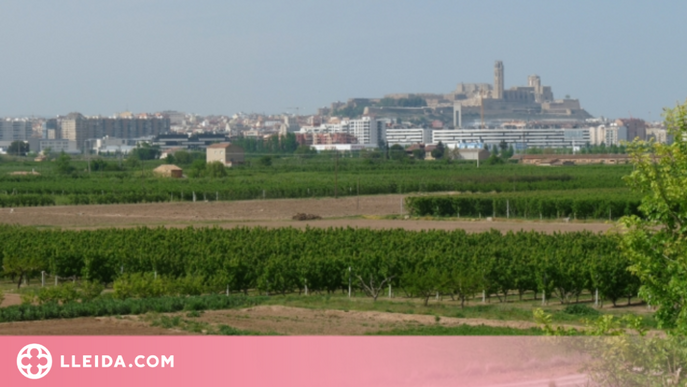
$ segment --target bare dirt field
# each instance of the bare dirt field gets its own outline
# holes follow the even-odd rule
[[[274,305],[267,305],[237,310],[209,311],[204,313],[198,320],[212,324],[224,324],[238,329],[269,333],[275,333],[289,335],[362,335],[367,333],[434,325],[449,327],[463,325],[481,325],[524,329],[538,327],[536,323],[524,321],[505,321],[469,318],[461,318],[443,317],[437,322],[433,315],[426,315],[395,313],[371,311],[352,311],[312,309]]]
[[[9,293],[5,293],[4,301],[0,302],[0,307],[4,307],[13,305],[17,305],[21,303],[21,299],[19,294]]]
[[[226,227],[251,226],[274,227],[358,227],[378,229],[401,228],[412,230],[431,229],[464,229],[469,232],[478,232],[496,229],[505,232],[511,230],[532,230],[546,232],[561,232],[585,230],[600,232],[610,229],[613,225],[604,223],[549,221],[532,221],[497,219],[490,221],[483,219],[422,220],[414,219],[378,219],[387,215],[399,215],[406,212],[402,207],[403,195],[379,195],[343,198],[259,200],[224,202],[196,202],[72,206],[36,207],[15,208],[12,212],[6,208],[0,209],[0,223],[68,228],[88,228],[150,226],[182,227],[187,226],[215,226]],[[297,212],[320,215],[323,220],[297,221],[291,219]]]
[[[526,329],[538,326],[534,323],[525,321],[505,321],[484,319],[443,317],[437,322],[434,316],[370,311],[351,311],[310,309],[275,305],[270,305],[234,310],[205,311],[199,318],[187,318],[184,313],[173,314],[189,320],[195,320],[216,326],[222,324],[238,329],[262,333],[288,335],[361,335],[374,332],[438,325],[449,327],[465,324],[470,325],[480,325]],[[151,326],[145,316],[125,316],[121,317],[104,317],[6,323],[0,323],[0,335],[71,335],[77,333],[81,335],[165,335],[190,334],[179,329],[167,329]]]

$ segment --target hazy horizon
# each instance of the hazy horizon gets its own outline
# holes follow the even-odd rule
[[[243,112],[274,114],[283,112],[313,114],[316,108],[352,98],[375,98],[391,93],[416,92],[449,93],[460,83],[493,82],[494,60],[504,61],[506,88],[526,84],[527,75],[538,74],[544,85],[552,86],[555,99],[570,95],[594,116],[641,118],[654,121],[660,119],[661,110],[687,99],[687,78],[682,69],[687,57],[681,41],[687,31],[684,21],[687,3],[678,1],[646,2],[543,1],[421,2],[406,1],[340,2],[266,0],[252,3],[211,0],[190,1],[160,0],[109,0],[94,2],[84,0],[36,1],[0,0],[0,50],[5,56],[0,81],[0,116],[51,116],[77,111],[87,115],[111,115],[121,111],[148,112],[175,110],[204,115]]]

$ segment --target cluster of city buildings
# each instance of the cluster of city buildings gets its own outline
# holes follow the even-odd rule
[[[90,116],[74,113],[48,119],[40,118],[0,119],[0,149],[6,149],[13,141],[27,141],[32,152],[39,153],[49,148],[53,152],[81,153],[88,149],[97,152],[126,153],[139,142],[146,142],[165,150],[188,149],[205,149],[211,144],[228,142],[237,137],[262,139],[274,136],[293,135],[298,143],[320,150],[336,149],[349,151],[384,146],[440,143],[459,149],[475,143],[488,147],[505,143],[520,151],[529,148],[578,148],[588,145],[618,145],[625,141],[654,138],[657,142],[666,143],[672,141],[661,124],[651,124],[636,118],[612,120],[592,118],[580,105],[578,100],[569,98],[555,99],[551,86],[543,86],[539,75],[528,76],[527,86],[504,87],[504,63],[497,61],[494,67],[494,83],[460,83],[453,92],[444,94],[389,94],[380,99],[354,98],[345,103],[336,102],[310,116],[294,114],[269,115],[237,113],[231,116],[202,116],[174,111],[146,114],[120,113],[112,117]]]
[[[504,142],[518,151],[530,148],[568,148],[575,149],[590,145],[620,145],[624,142],[638,138],[644,140],[652,138],[658,142],[666,143],[671,141],[664,127],[651,125],[640,119],[620,119],[613,121],[604,120],[600,122],[582,122],[574,125],[558,124],[552,123],[543,127],[528,126],[526,122],[509,121],[497,127],[477,128],[435,129],[428,127],[392,127],[387,119],[378,119],[364,117],[359,120],[344,121],[336,125],[322,125],[318,127],[303,127],[297,134],[299,141],[319,149],[333,149],[346,150],[369,147],[377,147],[381,144],[392,146],[397,144],[405,147],[415,143],[428,144],[436,144],[440,142],[448,146],[479,143],[490,147]]]
[[[38,118],[8,119],[0,121],[0,148],[7,148],[13,141],[21,141],[28,142],[30,151],[40,153],[47,149],[56,152],[79,153],[85,149],[93,147],[109,147],[120,150],[130,148],[133,140],[153,137],[170,131],[170,122],[168,118],[158,115],[123,113],[113,117],[106,117],[96,116],[88,117],[78,113],[71,113],[66,115],[48,119]]]

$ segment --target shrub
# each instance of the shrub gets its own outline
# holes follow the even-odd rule
[[[597,316],[601,314],[599,311],[586,305],[572,304],[574,305],[569,305],[564,308],[562,312],[569,314],[583,316]]]
[[[188,276],[176,279],[172,283],[169,289],[173,294],[186,295],[199,295],[207,293],[207,286],[205,285],[203,277],[198,276],[188,275]]]
[[[58,303],[65,303],[74,301],[80,298],[79,292],[78,292],[74,283],[66,283],[58,286],[41,288],[35,296],[39,304],[44,304],[53,302]]]
[[[155,276],[154,273],[135,273],[131,274],[125,274],[119,277],[114,283],[114,297],[119,299],[136,298],[144,298],[159,297],[165,295],[170,294],[170,284],[168,280],[161,276]]]
[[[36,296],[33,292],[25,292],[27,293],[22,293],[20,296],[21,304],[24,305],[29,305],[33,304],[34,300],[35,300]]]
[[[88,317],[135,314],[142,314],[150,312],[165,313],[171,313],[185,310],[190,311],[230,309],[236,307],[245,307],[258,305],[265,301],[266,297],[225,296],[221,295],[207,295],[203,296],[186,296],[120,300],[106,297],[97,298],[91,301],[77,302],[67,302],[61,305],[55,302],[38,305],[24,304],[0,308],[0,322],[26,321],[46,319]]]
[[[100,296],[105,287],[101,284],[97,282],[88,281],[81,284],[80,299],[83,301],[89,301],[94,299]]]

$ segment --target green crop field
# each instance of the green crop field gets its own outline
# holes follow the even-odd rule
[[[54,162],[0,161],[0,206],[20,206],[84,204],[138,203],[142,202],[240,200],[263,198],[304,198],[379,194],[443,192],[512,192],[555,190],[587,190],[608,189],[627,190],[622,177],[631,171],[631,166],[619,165],[570,166],[550,168],[511,164],[476,167],[473,163],[437,161],[404,161],[343,157],[339,158],[325,154],[307,157],[276,157],[266,166],[253,157],[246,166],[225,169],[224,176],[210,177],[201,173],[202,162],[182,167],[189,178],[175,179],[155,177],[151,171],[163,161],[140,162],[137,166],[116,171],[116,161],[101,161],[112,168],[86,172],[86,162],[82,160],[72,161],[75,170],[68,174],[58,173]],[[33,171],[41,174],[23,176],[9,175],[13,171]]]

